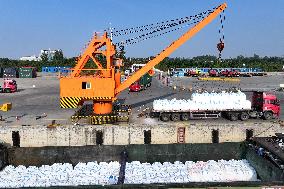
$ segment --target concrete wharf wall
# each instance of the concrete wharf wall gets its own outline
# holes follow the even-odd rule
[[[139,125],[135,124],[105,125],[101,125],[97,126],[91,125],[82,126],[78,125],[76,126],[72,125],[60,126],[53,128],[48,128],[45,126],[0,126],[0,141],[13,145],[12,132],[17,131],[19,132],[20,140],[20,147],[31,147],[54,146],[74,146],[97,145],[97,132],[102,131],[103,145],[117,145],[140,144],[144,144],[144,131],[148,131],[151,130],[151,144],[169,144],[178,143],[179,128],[184,128],[184,143],[212,143],[212,130],[219,130],[219,143],[228,142],[237,142],[244,141],[248,135],[246,130],[250,129],[253,130],[253,136],[273,136],[277,132],[283,132],[284,128],[277,123],[269,122],[247,123],[243,122],[235,123],[231,122],[227,123],[200,123],[192,124],[179,122],[181,123],[164,123],[152,125],[143,124]]]

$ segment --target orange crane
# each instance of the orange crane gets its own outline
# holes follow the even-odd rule
[[[93,119],[112,116],[114,115],[113,108],[113,104],[116,100],[119,93],[128,87],[146,73],[153,73],[153,67],[161,62],[165,58],[167,57],[183,44],[197,33],[218,16],[223,11],[226,9],[227,5],[224,3],[218,7],[206,17],[199,22],[166,48],[159,54],[155,58],[151,60],[143,67],[122,83],[120,78],[121,76],[120,68],[122,66],[122,59],[115,59],[116,47],[108,36],[106,32],[101,36],[95,34],[82,55],[78,59],[77,63],[69,76],[60,76],[60,104],[62,108],[76,108],[84,103],[84,101],[93,101],[93,114],[89,116]],[[84,69],[85,64],[87,63],[90,58],[97,65],[97,69]],[[80,73],[85,70],[92,70],[96,72],[96,74],[90,76],[82,75]],[[104,67],[102,62],[99,62],[98,55],[103,55],[107,58]]]

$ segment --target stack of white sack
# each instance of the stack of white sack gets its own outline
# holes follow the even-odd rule
[[[108,163],[104,162],[96,163],[98,162],[89,162],[87,163],[79,163],[73,168],[71,164],[65,163],[64,164],[56,163],[50,166],[48,165],[44,165],[40,167],[31,166],[26,168],[25,166],[14,167],[10,165],[0,172],[0,187],[3,188],[35,187],[64,186],[91,185],[99,185],[116,184],[119,174],[120,165],[119,162],[112,162]]]
[[[195,163],[191,161],[188,161],[184,164],[178,161],[173,164],[168,162],[164,162],[163,164],[157,162],[152,164],[148,163],[142,163],[135,161],[136,162],[127,163],[126,167],[124,184],[138,184],[161,183],[175,183],[198,182],[222,182],[245,181],[257,181],[257,175],[255,171],[249,164],[246,160],[231,160],[227,161],[223,160],[215,161],[209,160],[211,161],[204,162],[200,161]]]
[[[221,182],[244,181],[257,181],[257,176],[255,171],[246,160],[231,160],[227,161],[223,160],[215,161],[210,160],[206,162],[201,161],[197,162],[187,161],[184,163],[177,161],[174,163],[167,162],[161,163],[156,162],[152,164],[148,163],[141,163],[138,161],[131,162],[126,164],[125,177],[124,184],[133,184],[166,183],[206,182]],[[119,162],[112,162],[108,163],[102,162],[98,164],[97,162],[90,162],[88,163],[79,163],[73,168],[71,164],[66,163],[62,164],[57,163],[50,166],[46,165],[39,167],[32,166],[28,167],[22,166],[14,167],[10,165],[0,172],[0,188],[7,188],[34,187],[66,186],[89,185],[105,185],[116,184],[118,179],[120,166]]]
[[[235,93],[230,92],[230,93],[225,92],[219,93],[193,93],[191,97],[192,98],[187,100],[183,99],[179,100],[175,99],[169,100],[165,99],[159,100],[154,100],[153,105],[153,110],[158,111],[185,111],[208,110],[213,110],[211,111],[218,110],[229,110],[234,109],[238,110],[243,109],[251,109],[251,102],[248,100],[246,100],[246,95],[240,91],[239,91]]]

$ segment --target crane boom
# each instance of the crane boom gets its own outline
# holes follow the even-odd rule
[[[127,88],[155,66],[156,65],[160,63],[163,59],[167,57],[183,44],[188,40],[191,38],[208,24],[216,18],[223,10],[227,8],[227,7],[226,3],[223,3],[210,14],[192,28],[188,30],[188,31],[175,41],[171,44],[153,59],[151,60],[143,67],[136,72],[124,82],[119,85],[115,90],[115,94],[117,94]]]

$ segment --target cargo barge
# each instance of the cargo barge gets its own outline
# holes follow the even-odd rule
[[[100,186],[102,185],[75,186],[79,188],[162,188],[205,187],[238,186],[238,187],[284,185],[284,173],[282,169],[266,158],[259,155],[258,151],[253,148],[254,141],[259,139],[253,139],[252,141],[223,143],[215,144],[154,144],[144,145],[112,145],[68,146],[65,147],[61,146],[54,147],[50,146],[42,147],[8,147],[2,144],[0,152],[2,170],[6,165],[20,166],[18,165],[31,166],[35,166],[39,167],[43,165],[51,165],[55,163],[68,163],[74,166],[80,163],[95,162],[107,162],[118,161],[122,165],[124,160],[124,167],[126,162],[138,161],[151,163],[158,162],[169,162],[173,163],[176,161],[184,162],[189,161],[200,162],[198,161],[221,160],[237,160],[246,159],[256,172],[258,181],[212,182],[198,182],[158,184],[154,183],[148,184],[119,184]],[[123,153],[127,152],[127,157],[123,158]]]

